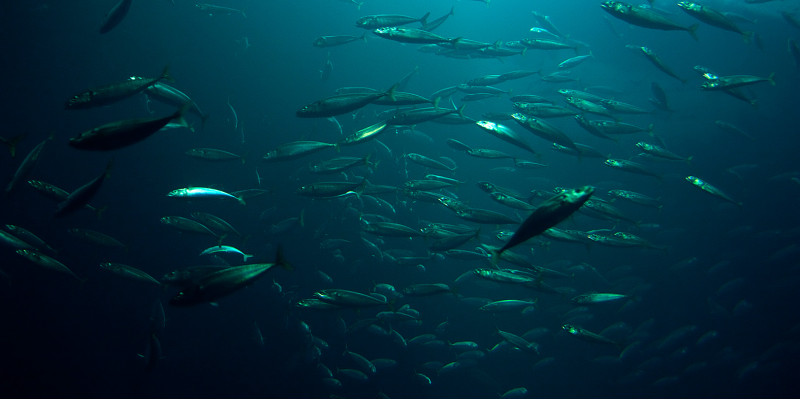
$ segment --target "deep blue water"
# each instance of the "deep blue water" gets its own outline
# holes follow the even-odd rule
[[[366,0],[362,7],[340,0],[273,1],[221,0],[215,4],[244,10],[247,15],[207,15],[185,0],[134,1],[126,18],[107,35],[97,31],[115,1],[45,2],[37,0],[2,4],[3,138],[25,134],[14,157],[0,148],[0,169],[9,181],[25,156],[40,142],[53,135],[28,179],[42,180],[71,191],[97,176],[112,158],[112,171],[91,204],[108,207],[100,218],[86,209],[54,219],[55,204],[22,181],[3,201],[1,222],[26,227],[59,251],[54,256],[87,282],[33,265],[7,246],[1,248],[2,346],[0,393],[13,397],[496,397],[513,388],[526,387],[527,397],[798,397],[799,321],[794,294],[800,282],[800,232],[797,118],[800,72],[787,48],[787,39],[800,40],[800,32],[779,14],[798,11],[797,1],[787,0],[757,4],[708,0],[705,5],[757,20],[737,24],[760,35],[763,49],[735,34],[700,22],[695,42],[684,32],[634,27],[604,12],[597,1],[423,1]],[[597,94],[649,109],[652,81],[665,88],[673,112],[616,115],[624,122],[654,127],[654,137],[642,132],[610,141],[592,136],[568,118],[547,119],[573,139],[614,158],[638,160],[664,179],[611,170],[602,159],[564,155],[510,120],[502,121],[540,152],[539,158],[489,135],[473,124],[447,125],[427,122],[410,129],[387,129],[374,141],[322,151],[296,160],[265,162],[260,157],[281,144],[302,139],[334,143],[343,139],[332,121],[296,118],[299,107],[334,94],[338,87],[361,86],[384,90],[418,67],[403,90],[424,96],[477,77],[525,69],[550,73],[576,52],[535,50],[502,59],[460,59],[420,52],[417,44],[402,44],[368,34],[366,40],[324,49],[310,45],[320,35],[362,35],[353,22],[366,14],[443,15],[454,5],[455,13],[434,33],[492,43],[532,37],[533,10],[548,16],[568,39],[583,42],[577,52],[595,56],[572,70],[575,82],[547,83],[537,75],[496,85],[515,94],[538,94],[566,106],[557,89],[614,88]],[[471,277],[456,283],[457,276],[490,263],[435,256],[409,266],[375,259],[362,243],[362,236],[386,251],[427,257],[430,240],[373,236],[361,231],[360,213],[377,213],[416,229],[430,221],[477,226],[437,204],[414,201],[398,192],[375,195],[391,203],[396,213],[362,198],[311,199],[294,191],[311,182],[367,179],[373,184],[401,186],[432,172],[464,181],[448,191],[470,205],[524,218],[527,213],[496,203],[476,186],[485,180],[523,193],[595,185],[595,197],[609,200],[608,189],[628,189],[662,199],[662,210],[619,201],[611,203],[636,223],[596,219],[579,212],[558,227],[585,231],[604,229],[633,233],[666,250],[578,244],[535,239],[513,249],[535,264],[574,275],[544,282],[563,291],[561,295]],[[269,263],[280,245],[295,271],[272,270],[253,284],[215,302],[184,308],[167,305],[179,288],[156,288],[99,270],[99,262],[127,263],[158,278],[173,270],[211,262],[197,254],[218,242],[209,236],[183,234],[158,222],[165,215],[189,216],[194,211],[210,212],[233,224],[244,236],[223,241]],[[173,129],[126,148],[103,153],[70,148],[68,139],[95,126],[122,119],[167,115],[175,108],[153,101],[149,111],[143,95],[89,110],[64,110],[64,101],[80,91],[137,76],[155,77],[166,64],[176,82],[170,84],[188,94],[209,116],[205,127],[195,115],[186,116],[197,130]],[[399,345],[375,326],[346,334],[341,330],[390,307],[322,311],[297,308],[296,302],[322,289],[338,288],[368,293],[376,283],[389,283],[399,290],[418,283],[449,283],[455,292],[395,300],[393,310],[407,304],[420,313],[419,322],[390,324],[407,341],[448,321],[439,346]],[[775,75],[775,86],[760,82],[743,90],[758,99],[758,108],[720,92],[702,91],[694,65],[708,66],[720,75]],[[240,205],[233,201],[186,201],[165,196],[171,189],[202,185],[227,191],[260,188],[271,192]],[[541,169],[515,169],[512,161],[473,158],[446,145],[449,138],[549,165]],[[341,156],[371,155],[378,167],[357,167],[342,175],[317,175],[308,171],[309,162]],[[359,368],[343,351],[398,361],[394,369],[380,370],[365,383],[349,379],[337,370]],[[423,364],[458,359],[450,343],[473,340],[486,354],[473,364],[438,373]],[[387,106],[372,105],[337,117],[345,135],[374,123]],[[540,352],[487,352],[501,340],[498,329],[520,335],[536,328],[526,339],[538,343]],[[124,242],[128,249],[106,248],[75,239],[66,230],[78,227],[99,230]],[[514,112],[508,94],[467,104],[464,114],[478,120],[487,112]],[[492,314],[477,310],[482,303],[505,299],[539,299],[533,311]],[[186,157],[185,150],[210,146],[243,155],[247,161],[217,163]],[[691,163],[638,158],[637,141],[659,142]],[[431,170],[404,159],[407,152],[453,159],[458,166],[454,172]],[[630,298],[580,309],[569,298],[587,292],[622,293]],[[698,190],[683,179],[688,175],[700,176],[744,204],[741,208]],[[687,84],[669,77],[625,45],[650,46]],[[560,329],[568,321],[617,341],[621,347],[579,340]],[[672,2],[656,1],[653,5],[683,26],[699,23]],[[498,247],[497,229],[514,230],[516,225],[481,224],[480,243]],[[137,353],[147,352],[152,331],[160,341],[162,356],[149,366]],[[304,223],[278,235],[269,233],[274,223],[302,215]],[[754,140],[718,129],[714,120],[729,121],[749,133]],[[318,364],[326,365],[343,386],[336,389],[326,385]],[[162,303],[167,326],[154,330],[151,319]],[[320,248],[325,239],[348,239],[338,250]],[[334,66],[328,80],[320,80],[320,71],[328,58]],[[428,375],[433,384],[422,385],[415,373]],[[480,244],[474,239],[461,248],[473,249]],[[237,128],[228,101],[236,109]]]

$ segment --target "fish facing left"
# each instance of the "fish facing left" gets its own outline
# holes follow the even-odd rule
[[[69,140],[69,146],[84,150],[113,150],[129,146],[145,139],[157,132],[171,121],[176,120],[178,125],[191,129],[183,117],[184,112],[190,107],[192,103],[186,103],[177,111],[173,114],[165,117],[125,120],[109,123],[89,130]]]
[[[280,246],[276,254],[275,262],[271,263],[250,264],[224,268],[210,274],[203,276],[196,281],[184,287],[170,300],[169,304],[175,306],[188,306],[211,302],[219,298],[232,293],[252,283],[273,267],[278,266],[291,271],[292,267],[284,258]]]

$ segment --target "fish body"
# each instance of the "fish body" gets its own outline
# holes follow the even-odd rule
[[[645,46],[635,47],[640,50],[646,57],[652,63],[660,70],[666,74],[682,82],[682,83],[686,83],[688,81],[686,79],[678,75],[668,66],[664,63],[658,55],[651,49]]]
[[[343,196],[351,194],[359,194],[363,191],[367,181],[363,181],[361,182],[318,182],[304,185],[297,189],[296,193],[306,196],[321,198],[330,198]]]
[[[223,150],[212,148],[192,148],[194,149],[187,150],[185,154],[189,156],[205,160],[212,161],[223,161],[240,160],[244,163],[244,159],[242,156]]]
[[[634,203],[647,206],[654,207],[661,209],[663,205],[660,200],[651,197],[643,194],[626,190],[609,190],[608,194],[613,197],[626,200]]]
[[[603,163],[607,166],[620,170],[637,174],[651,176],[656,178],[660,180],[662,179],[661,175],[649,170],[643,165],[639,163],[631,161],[619,159],[608,159]]]
[[[408,24],[416,22],[420,22],[424,26],[426,25],[428,16],[430,15],[430,11],[420,18],[415,18],[402,15],[389,15],[385,14],[381,15],[370,15],[359,18],[356,22],[356,27],[367,29],[374,29],[386,27],[394,27]]]
[[[75,95],[66,102],[65,109],[83,109],[107,105],[127,98],[142,92],[151,86],[162,80],[173,80],[169,74],[169,68],[165,67],[161,75],[157,78],[153,78],[131,77],[127,80],[119,83],[110,84],[105,86],[89,89]]]
[[[484,311],[495,313],[519,311],[536,305],[536,301],[520,300],[501,300],[491,302],[479,307],[479,310]]]
[[[58,205],[54,216],[58,217],[66,215],[75,211],[80,208],[85,207],[94,195],[98,192],[104,181],[110,174],[110,170],[112,166],[112,162],[110,160],[103,173],[91,181],[78,188],[71,193],[62,201]]]
[[[359,109],[385,96],[392,98],[394,97],[394,91],[395,85],[386,92],[364,93],[352,93],[336,95],[316,101],[302,107],[296,111],[296,116],[302,118],[327,118],[351,112]]]
[[[572,116],[577,115],[574,111],[565,107],[547,103],[539,103],[517,102],[512,106],[519,112],[541,118],[550,118]]]
[[[282,145],[264,155],[262,159],[267,161],[286,160],[298,158],[331,147],[337,147],[337,144],[323,142],[311,141],[297,141],[288,143]]]
[[[172,191],[167,194],[168,197],[185,198],[228,198],[236,200],[241,204],[246,205],[245,201],[241,198],[217,189],[201,187],[189,187],[185,188],[180,188]]]
[[[574,150],[580,152],[573,141],[568,136],[558,129],[542,120],[534,117],[529,117],[521,113],[512,113],[512,118],[524,128],[538,136],[552,143],[556,143]]]
[[[67,273],[80,281],[84,279],[79,278],[75,273],[62,263],[59,261],[38,251],[30,249],[19,249],[15,252],[35,264],[48,269],[63,273]]]
[[[388,125],[415,125],[420,123],[437,119],[452,114],[457,114],[463,118],[463,104],[462,107],[457,109],[438,108],[438,107],[421,108],[399,112],[392,116],[386,123]]]
[[[574,297],[570,300],[576,304],[593,304],[624,299],[628,297],[627,295],[610,293],[586,293]]]
[[[208,13],[209,16],[220,15],[233,15],[237,14],[242,16],[246,18],[246,14],[242,10],[226,7],[210,4],[195,4],[195,7],[204,12]]]
[[[255,264],[250,264],[224,268],[204,276],[197,281],[183,288],[170,300],[169,304],[175,306],[188,306],[210,302],[236,291],[252,283],[273,267],[280,266],[286,269],[291,268],[282,257],[281,251],[279,249],[275,263]]]
[[[53,253],[58,252],[50,246],[43,240],[33,233],[26,229],[12,224],[4,225],[8,232],[0,230],[0,236],[5,242],[7,233],[11,233],[12,237],[11,243],[20,244],[12,239],[16,239],[21,241],[28,246],[19,247],[13,246],[17,248],[30,248],[47,251]]]
[[[129,10],[133,0],[121,0],[110,10],[106,16],[104,21],[100,29],[100,33],[103,34],[110,32],[113,29],[122,21],[127,14]]]
[[[364,221],[363,230],[366,232],[381,236],[404,237],[413,237],[424,236],[420,231],[398,223],[377,221],[373,222],[368,222]]]
[[[744,31],[740,28],[729,18],[720,12],[711,8],[689,1],[680,1],[677,5],[688,14],[707,24],[743,35],[748,42],[752,37],[753,33]]]
[[[520,222],[518,220],[497,212],[489,210],[474,208],[465,208],[456,211],[456,215],[461,218],[466,220],[483,224],[515,224]]]
[[[383,38],[404,43],[427,44],[452,43],[456,46],[459,38],[446,38],[421,29],[398,27],[382,27],[374,30],[373,33]]]
[[[366,31],[363,35],[359,36],[345,35],[325,36],[321,36],[315,39],[313,43],[314,47],[330,47],[343,45],[349,43],[360,40],[363,40],[366,44]]]
[[[761,77],[749,75],[718,76],[716,79],[709,79],[701,85],[701,88],[707,90],[726,90],[762,82],[768,82],[775,87],[774,73],[766,77]]]
[[[429,168],[435,169],[452,171],[456,169],[453,165],[447,165],[441,162],[420,154],[416,153],[410,153],[405,155],[407,159],[413,162]]]
[[[208,248],[204,250],[199,254],[200,256],[207,255],[211,255],[219,253],[231,253],[240,255],[243,259],[242,262],[247,262],[248,259],[253,257],[253,255],[243,253],[242,251],[234,247],[225,245],[219,245],[217,246],[213,246]]]
[[[124,278],[149,283],[160,287],[161,283],[150,275],[145,272],[130,266],[122,264],[109,262],[100,263],[100,268],[113,273]]]
[[[540,204],[536,210],[523,222],[504,246],[493,252],[493,262],[497,260],[503,252],[536,236],[557,224],[579,209],[594,193],[594,188],[590,186],[585,186],[577,189],[566,190],[554,196]]]
[[[523,338],[515,334],[508,332],[498,330],[498,333],[503,339],[521,350],[525,351],[532,352],[538,355],[539,353],[539,347],[537,343],[529,342]]]
[[[116,239],[106,234],[89,229],[77,228],[68,229],[68,233],[85,242],[105,247],[114,248],[127,248],[127,245]]]
[[[309,167],[309,171],[316,173],[337,173],[359,165],[364,165],[371,166],[374,164],[370,162],[371,155],[367,155],[363,157],[340,157],[328,160],[324,160],[313,163]]]
[[[636,145],[637,148],[641,149],[644,153],[660,158],[668,160],[681,161],[691,161],[692,156],[687,157],[683,157],[659,146],[642,142],[638,142]]]
[[[381,296],[365,294],[348,290],[340,289],[327,289],[314,292],[314,298],[318,299],[324,302],[344,307],[363,307],[384,305],[388,302],[385,297],[381,298]]]
[[[567,59],[558,64],[558,68],[563,70],[566,69],[570,69],[575,67],[583,63],[594,56],[591,53],[590,54],[577,56]]]
[[[38,144],[25,157],[15,172],[11,180],[8,184],[5,189],[6,194],[10,193],[19,181],[26,178],[33,170],[37,164],[41,153],[46,143],[52,138],[48,138]]]
[[[4,245],[18,249],[23,249],[38,250],[34,245],[27,242],[10,233],[0,229],[0,243],[4,244]]]
[[[663,15],[647,7],[639,6],[635,6],[619,1],[607,0],[602,3],[601,7],[613,16],[631,24],[651,29],[668,30],[681,30],[686,31],[691,35],[693,39],[698,40],[695,32],[698,26],[697,24],[687,27],[681,26]]]
[[[619,343],[618,343],[598,334],[592,332],[580,327],[569,324],[564,324],[562,327],[563,330],[569,334],[577,337],[583,340],[596,343],[600,343],[611,344],[620,347]]]
[[[743,206],[743,203],[734,200],[729,196],[721,190],[714,186],[708,183],[700,178],[693,176],[686,176],[686,181],[690,183],[696,187],[710,194],[741,207]]]
[[[150,96],[167,104],[177,107],[181,107],[186,104],[189,104],[187,111],[195,114],[204,121],[208,117],[201,110],[197,104],[186,94],[176,88],[159,81],[145,89],[145,93]]]
[[[535,150],[521,138],[521,136],[506,126],[489,121],[477,121],[476,124],[485,131],[501,139],[526,150],[534,154],[537,154]]]
[[[416,284],[408,286],[403,290],[403,295],[414,296],[421,296],[437,294],[444,293],[452,293],[452,290],[449,285],[442,283],[434,283],[432,284]]]
[[[340,143],[347,144],[354,144],[363,142],[368,140],[373,139],[385,129],[388,123],[384,121],[381,121],[367,127],[363,128],[348,136]]]
[[[184,217],[176,216],[165,216],[160,219],[160,222],[165,225],[175,228],[182,231],[195,233],[206,234],[211,236],[218,237],[218,235],[210,229],[201,223]]]
[[[99,126],[70,139],[69,144],[71,147],[84,150],[98,150],[102,151],[118,149],[124,147],[137,143],[147,138],[160,130],[172,120],[177,120],[178,124],[185,127],[190,127],[183,118],[183,114],[189,105],[187,104],[175,113],[166,117],[156,118],[135,119],[118,121]]]

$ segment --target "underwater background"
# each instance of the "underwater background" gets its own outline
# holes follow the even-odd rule
[[[740,16],[737,25],[756,34],[751,39],[698,21],[671,1],[656,0],[648,6],[684,27],[699,23],[696,42],[685,32],[648,29],[614,18],[595,1],[473,1],[313,0],[293,1],[219,0],[213,4],[241,12],[208,12],[189,0],[134,1],[120,24],[104,35],[98,31],[115,0],[5,2],[2,6],[3,139],[21,136],[14,155],[0,148],[0,169],[8,182],[37,143],[46,142],[36,166],[3,197],[0,222],[33,231],[56,251],[49,253],[80,279],[39,266],[16,254],[13,246],[1,246],[2,347],[0,393],[8,397],[421,397],[430,398],[519,397],[797,397],[800,348],[796,292],[800,284],[798,127],[800,67],[786,41],[800,39],[800,28],[790,22],[800,8],[797,1],[706,1],[701,4]],[[560,241],[541,236],[513,248],[531,263],[562,274],[542,278],[554,291],[481,279],[470,270],[493,267],[491,260],[465,260],[429,250],[430,238],[377,236],[363,230],[375,213],[416,230],[431,222],[466,225],[481,231],[460,249],[504,245],[498,230],[515,231],[519,225],[467,222],[440,204],[417,200],[399,190],[368,194],[369,185],[396,186],[430,173],[463,182],[437,193],[523,221],[530,212],[496,203],[476,185],[483,180],[518,192],[534,206],[563,188],[595,187],[594,197],[611,201],[608,190],[627,189],[659,199],[659,208],[619,200],[611,202],[626,218],[600,217],[578,212],[557,227],[595,233],[629,232],[646,239],[646,244],[622,247]],[[374,104],[329,118],[297,118],[296,110],[348,86],[387,90],[413,72],[401,90],[430,98],[432,93],[486,75],[516,70],[539,73],[495,85],[506,92],[479,101],[462,101],[463,92],[441,97],[437,107],[462,107],[465,118],[496,121],[514,130],[538,152],[538,156],[488,134],[473,122],[387,127],[375,140],[323,150],[291,160],[264,161],[261,156],[283,144],[302,140],[338,143],[353,132],[388,118],[395,107]],[[165,82],[189,95],[207,119],[186,113],[193,130],[172,128],[117,151],[86,151],[69,147],[69,139],[96,126],[119,120],[168,116],[178,108],[138,93],[116,103],[85,110],[65,110],[64,103],[77,92],[139,76],[156,78],[166,65],[175,82]],[[605,158],[563,154],[510,119],[501,121],[495,114],[516,112],[510,96],[535,93],[567,108],[559,89],[586,91],[648,110],[643,114],[616,114],[612,118],[653,129],[608,140],[590,134],[568,117],[546,119],[575,141],[593,147]],[[200,257],[199,252],[221,243],[237,247],[261,263],[273,262],[279,246],[294,270],[274,268],[248,286],[210,303],[181,308],[168,303],[181,287],[152,285],[101,271],[100,262],[123,262],[159,279],[170,272],[197,265],[242,263],[241,256]],[[531,38],[545,14],[572,47],[560,50],[529,49],[507,57],[451,56],[418,50],[421,45],[387,40],[354,25],[366,15],[395,14],[431,20],[445,15],[454,9],[435,34],[496,44]],[[111,160],[109,175],[90,203],[103,212],[84,210],[54,218],[56,203],[24,182],[34,178],[71,191],[100,175]],[[321,310],[297,306],[319,290],[336,288],[369,294],[381,282],[396,288],[386,306]],[[162,216],[189,216],[196,211],[220,216],[242,234],[218,238],[179,231],[160,222]],[[698,64],[720,75],[774,76],[774,85],[764,82],[740,88],[756,105],[719,91],[703,90]],[[233,192],[252,188],[267,191],[240,204],[229,199],[181,199],[166,196],[170,191],[195,185]],[[327,181],[364,182],[370,183],[346,195],[319,199],[295,192],[303,185]],[[309,163],[336,157],[369,155],[371,163],[330,175],[311,173]],[[448,139],[508,153],[515,159],[480,159],[448,146]],[[240,155],[243,161],[210,161],[185,155],[191,148],[217,148]],[[536,301],[532,307],[500,314],[479,310],[483,304],[506,299]],[[691,161],[641,157],[636,142],[657,143]],[[72,228],[93,229],[118,239],[124,246],[103,246],[68,233]],[[627,45],[650,47],[686,82],[669,76]],[[633,160],[647,166],[650,177],[604,166],[604,158]],[[593,55],[570,70],[564,82],[543,81],[566,58]],[[363,35],[367,38],[325,49],[311,45],[320,35]],[[575,304],[574,296],[593,292],[623,294],[624,299],[588,305]],[[403,288],[430,283],[447,284],[451,290],[424,296],[403,295]],[[713,184],[734,202],[704,193],[684,179],[691,174]],[[566,322],[599,334],[610,343],[582,340],[561,329]],[[408,160],[407,154],[419,153],[457,167],[437,170]],[[506,344],[498,331],[511,332],[536,345],[536,352]],[[409,320],[391,322],[375,317],[378,312],[414,309]],[[653,81],[665,90],[669,111],[651,105]],[[353,352],[369,360],[384,359],[373,375]],[[547,165],[533,170],[515,164],[522,159]],[[717,120],[737,126],[739,133],[719,128]]]

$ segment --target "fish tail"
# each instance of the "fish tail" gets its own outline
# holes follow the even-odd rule
[[[360,39],[364,41],[364,43],[367,43],[367,32],[365,31],[363,35],[362,35]],[[360,4],[364,4],[362,3],[361,3]],[[360,5],[359,6],[360,9]]]
[[[777,85],[776,84],[774,80],[774,76],[775,74],[774,72],[770,74],[767,79],[769,83],[773,86]]]
[[[239,203],[244,206],[246,203],[243,197],[239,196],[239,197],[234,196]]]
[[[172,118],[179,125],[187,128],[193,132],[195,132],[194,128],[188,124],[184,117],[185,112],[191,107],[191,102],[186,102],[188,103],[183,104],[180,109],[176,111]],[[203,119],[203,126],[205,122]]]
[[[284,257],[284,256],[281,244],[277,248],[276,253],[274,265],[275,263],[275,265],[287,270],[290,271],[294,270],[294,269],[293,265],[288,262]]]
[[[430,15],[430,12],[428,12],[420,19],[420,23],[424,26],[427,25],[427,19]]]
[[[162,71],[161,76],[156,80],[165,80],[171,82],[175,82],[174,78],[170,75],[169,70],[170,69],[169,65],[166,65]]]
[[[364,3],[365,2],[357,2],[356,5],[358,11],[360,11],[361,7]]]
[[[696,34],[696,31],[699,26],[699,24],[695,24],[690,26],[686,29],[687,31],[695,41],[699,41],[699,40]]]
[[[752,31],[747,31],[743,32],[743,39],[745,43],[746,44],[750,44],[752,41],[754,36],[754,32]]]
[[[9,139],[1,138],[0,139],[2,139],[3,144],[5,144],[9,147],[9,151],[12,158],[15,157],[16,153],[16,146],[27,134],[28,133],[24,133],[13,137]]]
[[[98,219],[101,219],[102,216],[105,211],[107,210],[108,206],[102,206],[104,207],[96,208],[94,210]]]
[[[249,259],[255,256],[251,254],[243,254],[243,262],[245,262]]]

